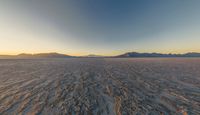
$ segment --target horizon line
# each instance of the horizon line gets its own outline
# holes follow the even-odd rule
[[[115,55],[104,55],[92,53],[89,53],[85,55],[72,55],[69,53],[70,54],[65,53],[55,52],[45,52],[31,53],[23,53],[25,52],[20,53],[10,54],[11,53],[6,54],[0,53],[0,56],[17,56],[23,54],[31,55],[44,54],[50,54],[54,53],[66,55],[71,56],[78,56],[76,57],[83,56],[87,56],[91,55],[98,56],[115,56],[122,55],[128,53],[135,53],[133,52],[138,53],[151,53],[166,54],[180,54],[195,53],[200,53],[200,52],[189,51],[187,52],[177,53],[167,52],[169,53],[154,52],[148,52],[134,51],[129,51],[125,52],[119,53]]]

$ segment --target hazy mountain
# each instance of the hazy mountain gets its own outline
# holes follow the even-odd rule
[[[131,52],[127,52],[129,53],[125,53],[121,55],[115,56],[103,56],[91,54],[86,56],[70,56],[65,54],[55,53],[44,53],[32,54],[28,54],[24,53],[17,55],[0,55],[0,59],[5,59],[20,58],[18,59],[23,58],[64,58],[75,57],[79,58],[84,57],[91,57],[95,58],[100,57],[104,58],[108,57],[107,58],[111,57],[116,58],[126,58],[143,57],[200,57],[200,53],[193,52],[182,54],[170,54],[154,53],[145,53]]]
[[[72,56],[66,55],[66,54],[52,53],[45,53],[31,54],[21,53],[23,54],[15,55],[0,55],[0,58],[65,58],[74,57]]]
[[[90,55],[82,56],[83,57],[102,57],[104,56],[92,54],[88,54]]]
[[[155,53],[143,53],[134,52],[130,52],[120,55],[114,57],[200,57],[200,53],[190,52],[192,53],[178,54],[169,54]]]

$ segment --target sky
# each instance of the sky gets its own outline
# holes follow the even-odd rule
[[[174,53],[196,52],[200,52],[200,0],[0,0],[0,54],[8,54],[31,53],[54,52],[62,53],[72,55],[86,55],[90,54],[105,55],[115,55],[130,51],[143,52]]]

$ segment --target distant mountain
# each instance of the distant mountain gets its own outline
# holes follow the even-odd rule
[[[186,57],[200,57],[200,53],[191,52],[193,53],[187,53],[183,55]]]
[[[67,58],[72,57],[74,56],[64,55],[66,54],[52,53],[45,53],[31,54],[21,53],[23,54],[15,55],[0,55],[0,58]]]
[[[129,53],[125,53],[121,55],[115,56],[103,56],[91,54],[86,56],[70,56],[65,54],[55,53],[44,53],[32,54],[28,54],[24,53],[17,55],[0,55],[0,59],[22,59],[37,58],[35,59],[40,58],[68,58],[72,57],[81,58],[87,57],[92,58],[99,58],[97,57],[102,58],[135,58],[139,57],[137,58],[148,57],[200,57],[200,53],[193,52],[189,53],[181,54],[170,54],[154,53],[145,53],[131,52],[127,52]]]
[[[120,55],[114,57],[200,57],[200,53],[190,52],[192,53],[178,54],[169,54],[155,53],[143,53],[134,52],[130,52]]]
[[[30,57],[37,58],[64,58],[73,57],[68,55],[56,53],[40,53],[38,54],[20,54],[16,56],[19,57],[25,57],[30,58],[28,57],[32,58]]]
[[[88,54],[90,55],[82,56],[83,57],[102,57],[104,56],[92,54]]]
[[[15,57],[12,55],[0,55],[0,59],[7,59]]]

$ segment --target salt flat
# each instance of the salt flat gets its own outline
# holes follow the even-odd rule
[[[8,60],[2,59],[0,61],[0,114],[5,115],[20,114],[24,115],[32,114],[61,115],[59,114],[80,115],[142,115],[146,114],[153,115],[200,115],[200,59],[196,58],[116,58],[68,58],[66,59],[12,59]]]

